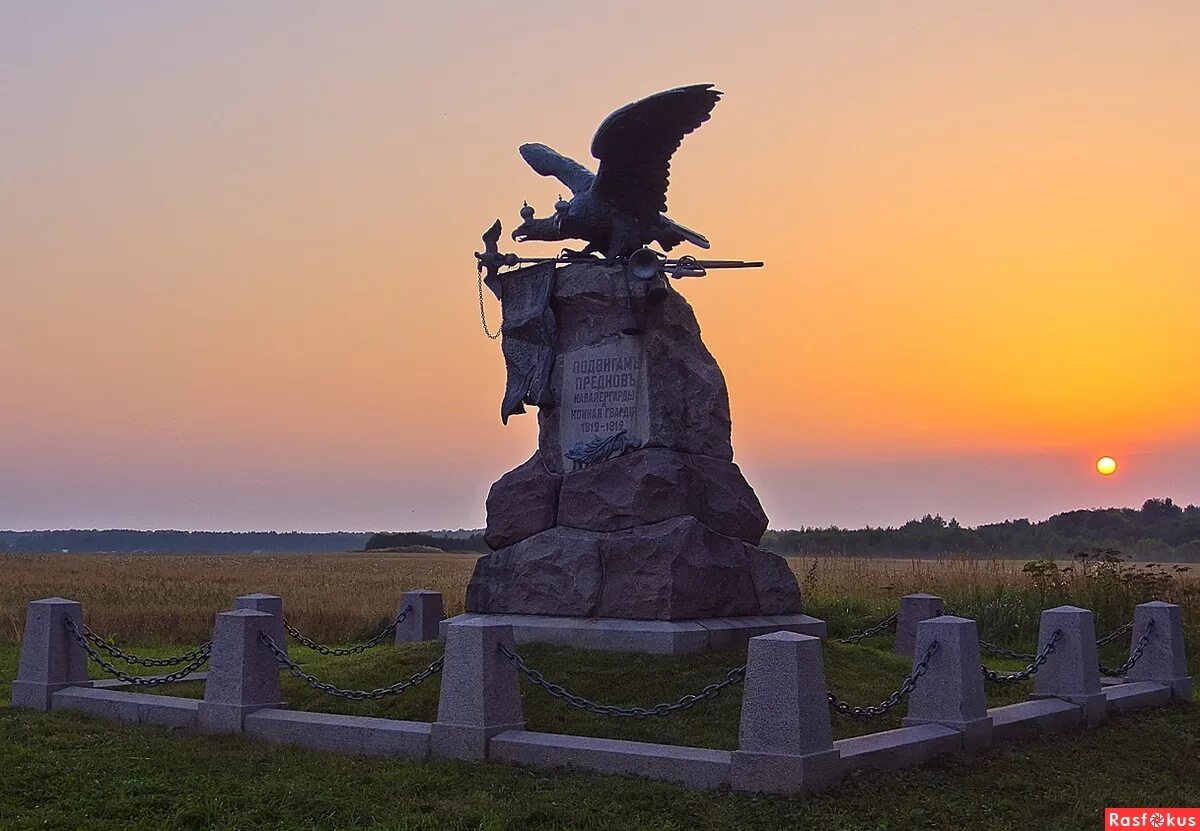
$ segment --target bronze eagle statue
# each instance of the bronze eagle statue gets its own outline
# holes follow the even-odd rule
[[[558,200],[553,217],[535,218],[529,206],[522,208],[523,223],[511,234],[514,241],[582,239],[588,243],[582,254],[600,253],[609,258],[625,257],[655,241],[666,250],[686,241],[708,250],[708,239],[665,215],[670,160],[684,138],[707,120],[722,94],[710,84],[696,84],[660,92],[622,107],[605,118],[592,139],[591,152],[600,162],[597,174],[541,143],[524,144],[519,148],[523,158],[539,175],[555,177],[574,194],[570,201]]]

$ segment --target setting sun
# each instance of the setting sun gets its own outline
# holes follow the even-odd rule
[[[1099,473],[1106,476],[1113,474],[1117,468],[1117,463],[1111,456],[1104,456],[1097,460],[1096,464],[1096,468]]]

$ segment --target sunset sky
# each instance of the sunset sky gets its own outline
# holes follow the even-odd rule
[[[894,524],[929,511],[969,524],[1164,497],[1200,503],[1200,4],[1192,2],[642,2],[58,3],[6,1],[0,16],[0,528],[407,529],[481,527],[488,484],[533,452],[536,418],[498,419],[505,374],[498,346],[481,334],[472,253],[493,218],[515,228],[522,199],[548,214],[561,187],[527,169],[516,149],[538,140],[590,164],[589,140],[603,116],[625,102],[681,83],[715,82],[726,94],[710,122],[685,141],[673,164],[669,213],[713,240],[712,257],[765,259],[765,270],[719,274],[680,284],[730,385],[736,457],[776,526]],[[1111,478],[1096,474],[1094,460],[1107,453],[1121,466]]]

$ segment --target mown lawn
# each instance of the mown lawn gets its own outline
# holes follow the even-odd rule
[[[663,701],[674,701],[724,677],[729,669],[746,663],[745,649],[676,657],[587,652],[544,646],[523,646],[518,650],[531,666],[578,694],[604,704],[648,706]],[[736,749],[742,686],[728,686],[719,696],[667,717],[644,719],[603,717],[569,707],[521,679],[527,727],[532,730],[724,749]],[[381,648],[357,656],[330,657],[293,645],[289,654],[309,672],[344,689],[371,690],[406,678],[442,654],[441,643],[423,643],[395,649]],[[887,651],[891,639],[880,640],[877,648],[829,643],[825,651],[828,684],[841,698],[857,705],[879,704],[911,672],[911,662]],[[424,721],[435,721],[439,688],[435,678],[398,696],[362,702],[330,697],[285,674],[283,681],[285,700],[295,709]],[[834,731],[837,738],[899,727],[903,706],[884,717],[865,722],[834,715]],[[1027,696],[1030,684],[994,687],[990,691],[992,705],[1010,704]],[[199,683],[158,688],[165,694],[202,698],[203,686]],[[1013,662],[989,661],[989,665],[1003,669],[1018,668]]]
[[[353,758],[254,744],[238,738],[198,736],[156,728],[111,725],[65,713],[37,714],[0,707],[0,829],[193,829],[607,829],[759,829],[810,828],[829,829],[1094,829],[1102,827],[1101,810],[1108,805],[1200,805],[1200,707],[1179,705],[1114,719],[1097,730],[999,746],[976,758],[951,757],[902,773],[860,773],[829,794],[806,799],[689,792],[675,786],[627,778],[486,764]],[[545,647],[523,647],[528,662],[582,694],[619,704],[647,704],[693,692],[745,659],[740,651],[672,659],[583,653]],[[523,688],[529,729],[730,748],[736,745],[739,687],[672,718],[619,722],[568,709],[538,690]],[[908,662],[887,653],[886,638],[870,646],[827,645],[829,686],[857,704],[880,701],[908,671]],[[293,653],[312,672],[346,687],[371,687],[403,678],[438,655],[439,644],[420,644],[397,650],[382,648],[354,658],[332,658],[297,649]],[[355,703],[326,698],[288,678],[284,691],[291,707],[431,720],[436,712],[437,680],[385,702]],[[16,665],[16,648],[0,646],[0,695],[6,700]],[[992,705],[1020,699],[1029,691],[1023,686],[989,689]],[[837,717],[834,732],[843,737],[865,728]],[[172,687],[170,694],[200,694],[199,684]],[[896,716],[866,729],[895,727]],[[173,650],[155,647],[141,652],[160,656]]]

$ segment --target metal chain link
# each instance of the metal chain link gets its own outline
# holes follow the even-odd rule
[[[865,720],[885,715],[904,700],[913,691],[919,678],[926,673],[930,659],[938,651],[939,645],[937,640],[931,642],[920,662],[914,667],[913,671],[890,696],[879,704],[865,707],[852,705],[840,699],[831,691],[827,691],[827,699],[832,709],[842,715]]]
[[[898,613],[895,613],[877,624],[858,633],[844,638],[838,639],[838,643],[849,644],[855,644],[861,641],[875,636],[887,631],[894,631],[898,622]]]
[[[997,645],[979,638],[981,648],[997,656],[1014,660],[1032,661],[1036,658],[1035,654],[1018,652]],[[1096,641],[1096,647],[1101,648],[1116,640],[1132,629],[1133,623],[1127,623]]]
[[[533,684],[572,707],[598,715],[622,718],[645,718],[653,716],[666,716],[678,711],[689,709],[699,703],[716,697],[724,688],[743,681],[746,670],[745,665],[730,669],[722,680],[708,684],[697,694],[684,695],[674,702],[664,702],[648,707],[624,707],[600,704],[571,692],[559,684],[547,681],[542,673],[529,667],[519,654],[500,644],[499,649],[508,659],[513,666]]]
[[[501,334],[499,330],[494,334],[490,331],[487,320],[484,301],[483,286],[483,267],[481,262],[478,268],[478,293],[480,317],[484,333],[489,339],[494,340],[498,338]]]
[[[431,676],[442,671],[444,658],[440,657],[423,669],[415,673],[405,680],[387,687],[370,690],[353,690],[339,688],[310,674],[298,665],[265,633],[260,633],[259,640],[271,651],[278,663],[287,669],[292,676],[302,681],[312,688],[329,695],[352,700],[376,700],[399,694],[422,683]]]
[[[83,629],[83,636],[96,646],[116,658],[127,663],[149,667],[165,667],[176,666],[193,662],[201,655],[207,655],[211,650],[211,641],[207,641],[189,652],[179,656],[164,658],[145,658],[125,652],[115,645],[110,643],[92,631],[85,623]]]
[[[286,633],[303,645],[319,653],[336,657],[357,654],[378,646],[395,631],[396,627],[404,620],[412,608],[410,604],[396,618],[368,641],[351,647],[337,648],[325,646],[317,643],[304,636],[297,630],[284,617],[284,625]]]
[[[1002,673],[991,670],[985,666],[981,666],[981,671],[987,680],[998,683],[1016,683],[1024,681],[1036,674],[1054,650],[1058,641],[1062,635],[1061,630],[1055,630],[1046,644],[1037,654],[1026,668],[1016,673]]]
[[[150,677],[131,675],[103,658],[71,620],[67,619],[65,623],[69,632],[94,662],[107,672],[123,682],[136,686],[153,687],[177,682],[196,671],[209,660],[210,650],[206,650],[193,661],[180,669],[167,675]]]
[[[1133,623],[1129,622],[1101,638],[1096,641],[1097,648],[1103,647],[1111,643],[1130,631],[1133,627]]]
[[[981,648],[990,653],[997,656],[1013,660],[1026,661],[1032,661],[1036,659],[1036,655],[1029,653],[1016,652],[989,642],[983,639],[979,639],[979,644]]]
[[[1146,630],[1135,647],[1133,648],[1127,661],[1118,667],[1111,669],[1106,668],[1101,664],[1099,669],[1102,674],[1116,677],[1125,676],[1134,666],[1142,655],[1154,629],[1154,622],[1152,618],[1148,623]]]

